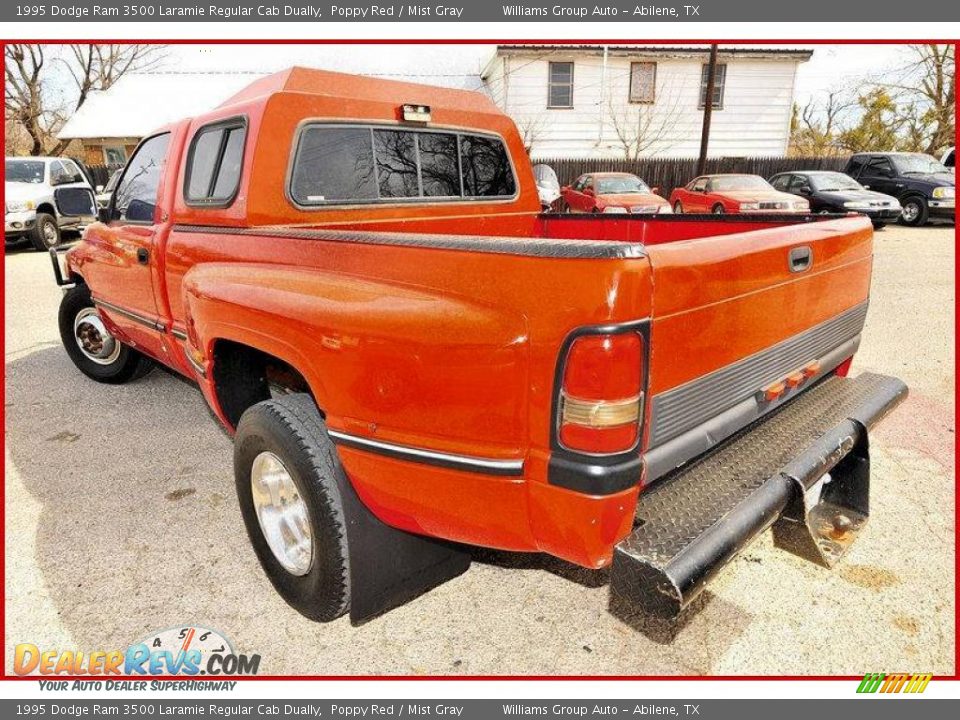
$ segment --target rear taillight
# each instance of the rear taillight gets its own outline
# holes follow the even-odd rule
[[[642,381],[643,375],[643,339],[633,331],[615,334],[591,335],[581,336],[573,342],[567,354],[560,393],[559,442],[567,449],[592,454],[613,454],[630,450],[636,445],[639,437],[643,405]]]

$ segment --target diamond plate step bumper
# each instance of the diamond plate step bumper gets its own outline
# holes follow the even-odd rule
[[[616,546],[611,573],[611,591],[656,616],[673,618],[703,590],[712,578],[760,533],[772,526],[776,545],[827,567],[838,561],[866,523],[869,512],[869,430],[907,396],[907,385],[895,378],[867,373],[852,379],[831,376],[703,456],[666,476],[641,494],[633,533]]]

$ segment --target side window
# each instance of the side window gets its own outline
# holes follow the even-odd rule
[[[705,192],[707,188],[708,182],[708,178],[699,178],[695,180],[691,189],[695,192]]]
[[[233,119],[228,121],[206,126],[196,132],[190,146],[185,181],[185,198],[188,204],[219,206],[229,204],[237,193],[241,173],[246,133],[245,122],[241,119]]]
[[[846,173],[852,177],[856,178],[858,174],[862,171],[864,163],[864,158],[861,156],[855,156],[850,161]]]
[[[51,184],[58,181],[63,174],[67,173],[62,163],[58,160],[54,160],[49,165],[49,178]]]
[[[78,166],[71,160],[65,159],[60,162],[62,162],[65,172],[73,178],[71,182],[84,182],[84,177]]]
[[[470,135],[460,135],[460,142],[464,195],[470,197],[511,196],[515,194],[515,183],[513,173],[505,147],[499,139]]]
[[[776,189],[782,191],[786,191],[791,175],[779,175],[772,179],[771,185]]]
[[[114,194],[114,217],[128,222],[153,222],[156,206],[159,183],[166,157],[169,140],[169,132],[145,140],[136,151],[125,169]]]
[[[587,176],[580,176],[574,183],[572,187],[575,191],[582,191],[586,181]]]
[[[799,195],[801,187],[811,184],[806,176],[798,175],[794,175],[789,185],[789,192]]]
[[[864,175],[872,177],[892,177],[894,173],[892,165],[888,158],[879,157],[871,159],[864,170]]]

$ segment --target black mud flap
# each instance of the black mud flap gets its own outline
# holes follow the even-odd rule
[[[350,616],[352,623],[359,624],[413,599],[435,587],[463,573],[469,568],[472,555],[454,544],[417,535],[390,527],[374,516],[357,495],[349,481],[340,483],[346,517],[351,589]]]
[[[615,547],[610,589],[628,603],[658,617],[676,617],[734,556],[772,525],[776,545],[829,568],[840,558],[867,523],[869,512],[869,430],[907,396],[907,388],[899,379],[867,373],[852,379],[830,377],[698,459],[672,473],[641,494],[633,533]]]

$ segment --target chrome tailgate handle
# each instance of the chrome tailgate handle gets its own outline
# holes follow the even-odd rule
[[[812,250],[808,245],[791,249],[789,255],[790,272],[801,272],[806,270],[812,265]]]

